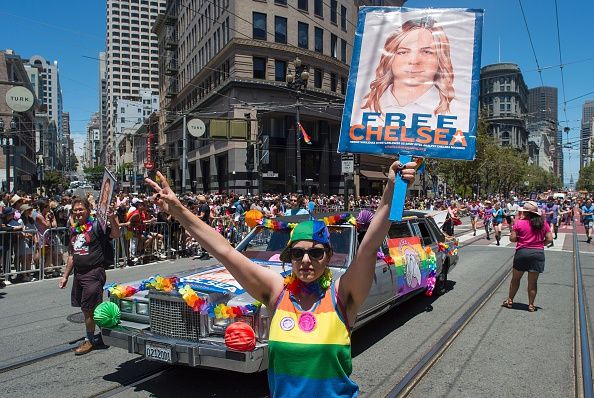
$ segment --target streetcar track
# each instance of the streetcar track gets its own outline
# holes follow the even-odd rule
[[[483,293],[456,321],[447,331],[406,374],[392,389],[386,396],[390,398],[398,397],[399,398],[408,396],[412,390],[438,361],[471,321],[487,303],[509,276],[511,273],[511,267],[498,275],[490,286]],[[513,254],[505,262],[501,268],[508,268],[513,258]]]
[[[58,356],[65,353],[70,352],[75,348],[75,344],[83,339],[82,336],[81,338],[67,343],[52,347],[44,352],[43,353],[31,355],[19,360],[14,361],[10,361],[0,362],[0,374],[4,373],[26,366],[39,362],[43,360]]]

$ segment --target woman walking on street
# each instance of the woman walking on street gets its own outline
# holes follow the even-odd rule
[[[169,213],[213,256],[219,260],[250,295],[274,311],[271,322],[269,342],[269,364],[268,377],[271,397],[353,397],[358,395],[358,387],[350,378],[352,367],[350,344],[351,328],[355,321],[358,310],[368,296],[375,274],[376,253],[386,236],[391,225],[388,219],[392,198],[396,173],[400,173],[406,181],[413,181],[415,174],[414,161],[402,166],[397,161],[390,168],[388,181],[381,202],[352,262],[343,275],[334,281],[328,264],[333,254],[328,230],[323,221],[305,221],[298,224],[291,232],[288,244],[280,256],[281,261],[291,264],[292,274],[286,278],[271,269],[257,265],[230,245],[226,239],[182,205],[161,174],[157,172],[157,178],[161,180],[161,186],[151,180],[146,180],[155,191],[156,203],[165,211]]]
[[[510,237],[510,242],[516,242],[516,251],[513,262],[513,273],[508,297],[502,305],[508,308],[512,308],[514,298],[518,290],[522,276],[526,272],[528,272],[528,301],[529,299],[528,311],[535,312],[537,307],[533,304],[537,293],[537,281],[540,273],[544,272],[545,261],[544,246],[552,242],[552,236],[550,228],[541,215],[537,204],[532,201],[527,201],[520,210],[521,214],[521,219],[516,221],[512,230]]]
[[[495,202],[494,209],[492,213],[492,218],[494,233],[495,233],[496,245],[500,246],[501,235],[502,231],[502,225],[504,218],[504,210],[500,206],[500,202]]]

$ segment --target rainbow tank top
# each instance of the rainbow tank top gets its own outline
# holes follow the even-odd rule
[[[358,387],[349,377],[352,371],[350,332],[338,310],[333,282],[321,299],[308,311],[303,311],[287,290],[282,291],[271,323],[269,338],[269,364],[268,375],[270,391],[273,398],[283,397],[354,397],[358,395]]]

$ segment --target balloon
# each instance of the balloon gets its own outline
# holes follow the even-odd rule
[[[249,228],[252,228],[260,224],[262,220],[263,216],[263,214],[259,211],[255,209],[254,209],[247,211],[245,214],[245,221]]]
[[[97,325],[100,327],[112,328],[116,326],[120,323],[120,309],[115,303],[110,301],[106,301],[98,305],[95,309],[93,317]]]

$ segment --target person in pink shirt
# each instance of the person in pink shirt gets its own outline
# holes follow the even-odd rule
[[[532,201],[526,201],[520,211],[520,218],[514,225],[510,237],[510,242],[516,242],[516,250],[513,262],[513,273],[509,291],[509,297],[502,303],[506,308],[512,308],[515,295],[518,291],[521,279],[524,273],[528,271],[528,298],[529,300],[528,311],[533,312],[538,308],[534,305],[537,289],[537,282],[539,274],[544,271],[545,262],[544,247],[553,241],[552,233],[549,226],[542,216],[537,204]]]

